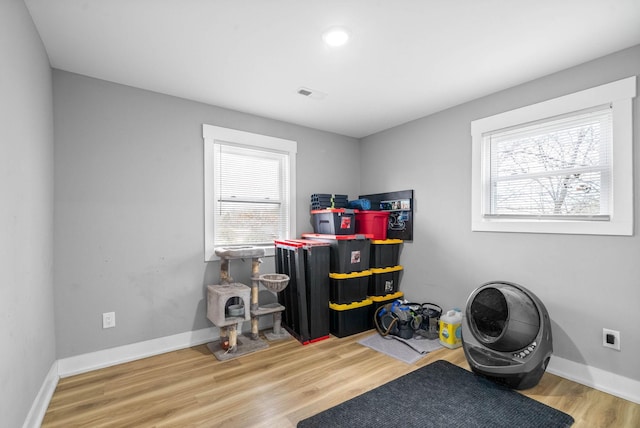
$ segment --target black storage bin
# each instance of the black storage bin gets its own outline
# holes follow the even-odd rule
[[[347,274],[337,273],[330,273],[330,302],[340,304],[350,303],[352,302],[364,300],[367,296],[369,279],[372,274],[369,270],[359,272],[355,272]]]
[[[278,302],[285,307],[282,317],[282,326],[304,345],[309,343],[328,338],[330,333],[329,304],[329,270],[330,246],[324,242],[305,240],[275,241],[276,249],[276,272],[286,274],[290,277],[288,286],[278,294]]]
[[[321,210],[315,210],[311,211],[311,214],[313,222],[314,232],[318,234],[341,235],[351,235],[355,233],[355,210],[345,209],[325,209]]]
[[[348,273],[364,271],[369,269],[370,247],[370,235],[336,235],[314,234],[303,234],[302,236],[305,238],[328,243],[331,245],[330,260],[330,272],[335,273]]]
[[[397,239],[388,239],[384,240],[371,240],[370,267],[375,268],[382,268],[396,266],[399,264],[399,258],[400,248],[403,243],[403,240]]]
[[[372,273],[369,284],[368,295],[371,296],[383,296],[397,292],[400,284],[400,274],[403,268],[402,266],[392,266],[394,267],[380,268],[374,268],[370,269]]]
[[[329,303],[330,315],[330,330],[333,335],[339,337],[345,337],[371,329],[370,310],[372,303],[368,298],[364,300],[347,304],[339,304]]]

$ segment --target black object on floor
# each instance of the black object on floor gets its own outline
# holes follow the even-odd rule
[[[298,428],[323,427],[449,427],[482,428],[515,427],[522,428],[531,427],[560,428],[569,427],[575,422],[571,416],[527,397],[505,386],[496,383],[482,376],[469,372],[442,359],[336,406],[299,422]]]
[[[462,326],[462,342],[465,355],[471,369],[475,372],[494,379],[516,389],[527,389],[536,385],[544,374],[553,352],[551,322],[548,312],[543,303],[533,292],[518,284],[503,281],[488,282],[475,290],[468,299]]]

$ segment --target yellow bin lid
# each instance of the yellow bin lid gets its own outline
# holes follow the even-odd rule
[[[372,268],[370,269],[373,274],[379,274],[392,272],[399,271],[403,269],[403,267],[399,265],[395,266],[382,268]]]
[[[348,304],[338,304],[330,302],[329,305],[330,309],[332,309],[338,311],[343,311],[362,307],[370,305],[372,305],[372,301],[368,299],[363,299],[365,300],[350,303]]]
[[[372,240],[371,243],[376,245],[395,244],[402,244],[403,242],[403,240],[399,239],[387,239],[385,240]]]
[[[380,302],[384,301],[400,299],[404,296],[403,292],[399,291],[394,293],[386,295],[380,296],[368,296],[367,298],[373,301],[374,302]]]
[[[372,274],[371,270],[364,270],[364,271],[348,273],[331,273],[330,272],[329,277],[333,279],[348,279],[362,277],[367,276],[371,276]]]

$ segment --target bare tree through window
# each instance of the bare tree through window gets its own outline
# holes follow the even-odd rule
[[[564,118],[525,129],[504,132],[491,136],[491,199],[492,215],[562,216],[599,215],[602,211],[602,188],[608,186],[608,157],[603,139],[609,131],[606,122],[606,114],[591,112],[569,120]]]

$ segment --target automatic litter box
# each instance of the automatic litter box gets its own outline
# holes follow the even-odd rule
[[[552,354],[552,335],[549,315],[544,305],[532,292],[517,284],[506,282],[489,282],[477,288],[468,299],[462,325],[462,342],[465,356],[471,368],[475,372],[516,389],[526,389],[535,386],[543,375]]]

